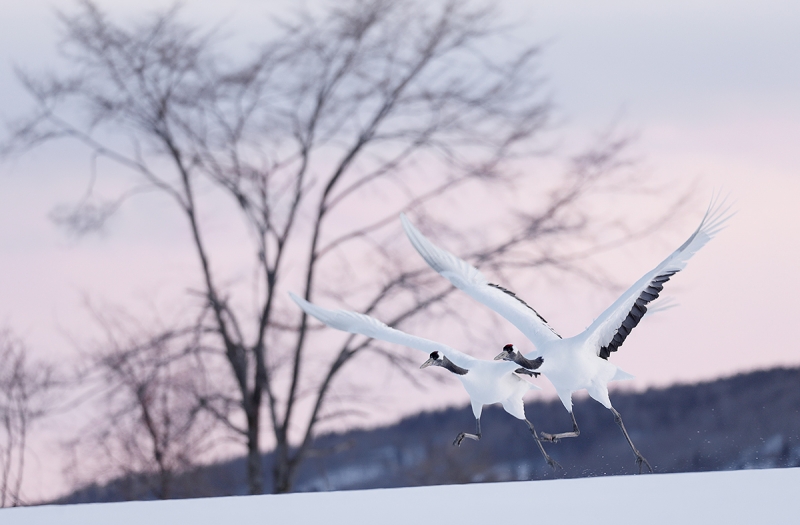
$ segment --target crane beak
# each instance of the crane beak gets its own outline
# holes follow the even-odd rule
[[[429,358],[428,360],[423,363],[420,367],[420,369],[421,369],[434,365],[435,361],[435,359],[433,358]]]
[[[496,360],[508,360],[510,354],[509,353],[509,352],[504,350],[493,359]]]

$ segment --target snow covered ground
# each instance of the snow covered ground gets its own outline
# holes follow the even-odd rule
[[[662,474],[522,482],[459,485],[354,491],[162,501],[31,507],[0,510],[0,522],[4,525],[81,525],[238,524],[264,523],[269,524],[317,523],[332,524],[408,524],[429,523],[443,524],[502,523],[622,524],[626,523],[669,524],[685,523],[766,524],[800,523],[800,468],[678,474]]]

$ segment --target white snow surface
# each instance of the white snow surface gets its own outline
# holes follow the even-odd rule
[[[649,525],[682,523],[767,524],[800,523],[798,496],[800,485],[800,468],[677,474],[659,474],[519,482],[495,483],[276,495],[229,497],[183,500],[91,504],[0,509],[0,522],[4,525],[75,525],[112,524],[116,525],[205,524],[381,524],[474,524],[519,523],[608,524],[645,523]]]

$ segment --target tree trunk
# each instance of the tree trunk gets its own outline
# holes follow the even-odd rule
[[[273,471],[273,492],[277,494],[291,492],[293,483],[294,471],[293,465],[289,457],[289,445],[284,431],[279,433],[278,442],[275,447]]]
[[[257,495],[263,493],[263,483],[261,453],[259,445],[259,434],[260,429],[258,409],[254,409],[252,413],[248,414],[247,466],[247,477],[250,495]]]

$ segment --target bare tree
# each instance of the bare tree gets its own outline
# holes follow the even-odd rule
[[[271,27],[271,37],[249,58],[226,52],[225,40],[181,22],[178,8],[152,14],[137,24],[118,25],[88,0],[75,13],[61,15],[64,54],[72,74],[19,76],[37,103],[37,110],[15,124],[5,146],[6,153],[23,151],[63,137],[85,145],[94,158],[110,159],[133,174],[131,190],[105,201],[91,193],[73,208],[56,210],[55,219],[82,232],[100,226],[128,197],[146,188],[166,193],[186,221],[197,257],[203,302],[194,306],[211,312],[202,333],[202,346],[218,350],[201,354],[209,371],[223,361],[229,373],[213,395],[202,398],[202,406],[246,442],[249,492],[262,493],[261,444],[265,425],[275,445],[274,492],[290,492],[297,467],[310,452],[318,424],[333,415],[325,401],[344,366],[372,345],[352,337],[339,346],[315,344],[313,358],[309,356],[308,319],[287,302],[285,292],[293,288],[310,300],[326,295],[365,313],[377,312],[391,325],[418,318],[452,291],[419,265],[398,254],[393,241],[400,236],[397,213],[409,210],[425,230],[446,234],[443,211],[461,198],[486,215],[488,224],[504,224],[498,235],[472,238],[461,255],[498,272],[508,267],[569,266],[570,260],[552,249],[554,239],[578,238],[590,228],[584,198],[615,178],[621,144],[611,141],[579,157],[563,174],[534,179],[541,189],[533,199],[519,199],[519,191],[532,186],[532,177],[521,174],[523,164],[542,152],[535,139],[546,128],[551,110],[536,69],[538,47],[514,45],[490,8],[460,0],[442,2],[353,0],[318,13],[304,11]],[[256,275],[244,288],[231,285],[219,268],[202,211],[211,195],[224,195],[239,213],[230,216],[245,226],[253,243],[240,249]],[[242,295],[257,294],[255,309]],[[353,273],[357,264],[374,270]]]
[[[38,363],[30,363],[25,345],[7,330],[2,330],[0,336],[0,507],[24,505],[21,493],[30,428],[32,423],[46,414],[51,401],[49,397],[54,384],[52,367]]]
[[[202,358],[201,335],[196,328],[157,328],[142,325],[123,311],[107,309],[95,311],[95,315],[106,336],[88,356],[89,366],[80,374],[83,386],[98,385],[93,389],[99,406],[77,439],[67,445],[81,455],[79,450],[90,450],[103,471],[99,476],[106,478],[122,477],[129,481],[126,499],[156,498],[161,499],[194,494],[193,487],[175,486],[177,478],[206,458],[214,443],[216,421],[203,407],[202,399],[208,397]],[[183,485],[193,480],[186,478]]]

